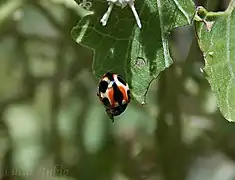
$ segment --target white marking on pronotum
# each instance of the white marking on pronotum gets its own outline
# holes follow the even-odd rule
[[[130,7],[136,20],[138,27],[140,28],[142,27],[140,19],[136,10],[134,6],[134,0],[107,0],[107,1],[109,5],[108,9],[101,19],[100,21],[104,27],[105,26],[106,26],[108,20],[114,5],[115,4],[119,6],[121,6],[121,8],[123,8],[128,4]]]

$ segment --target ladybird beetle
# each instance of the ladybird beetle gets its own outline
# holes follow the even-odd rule
[[[106,110],[106,112],[110,119],[114,122],[114,116],[117,116],[124,112],[127,107],[127,106],[130,101],[131,97],[130,90],[128,85],[120,75],[115,73],[107,72],[101,78],[98,85],[98,90],[97,95],[104,106]]]

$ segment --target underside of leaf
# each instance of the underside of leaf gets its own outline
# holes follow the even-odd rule
[[[137,27],[136,22],[131,10],[128,6],[123,9],[117,6],[114,7],[112,11],[106,26],[101,25],[100,20],[108,8],[108,4],[106,1],[92,1],[92,5],[91,10],[95,13],[84,17],[72,30],[72,36],[76,42],[93,50],[94,51],[93,62],[93,69],[94,75],[98,78],[107,71],[112,71],[121,74],[127,81],[132,91],[134,98],[139,102],[143,104],[145,103],[145,96],[149,86],[153,79],[157,77],[159,73],[172,64],[172,60],[170,56],[168,45],[168,36],[171,30],[178,27],[190,24],[193,16],[194,8],[193,2],[189,0],[135,0],[135,6],[136,10],[139,15],[142,25],[141,30]]]
[[[207,78],[209,82],[213,92],[216,96],[220,110],[225,118],[230,121],[235,121],[235,14],[234,7],[235,5],[234,0],[232,0],[228,9],[224,12],[207,12],[203,7],[199,8],[197,15],[198,17],[195,22],[197,35],[200,48],[202,50],[205,61],[205,66],[204,70],[207,74]],[[214,22],[209,32],[205,25],[205,23]],[[205,12],[205,16],[200,19],[200,15],[204,13],[201,12]]]

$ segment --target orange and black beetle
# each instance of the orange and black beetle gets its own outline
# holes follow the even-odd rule
[[[128,85],[120,75],[115,73],[107,72],[101,78],[98,85],[98,90],[97,95],[105,107],[106,111],[108,115],[112,120],[113,123],[114,121],[114,116],[118,116],[126,110],[127,106],[130,101],[131,97],[130,90]]]

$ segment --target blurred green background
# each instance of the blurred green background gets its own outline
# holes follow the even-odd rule
[[[133,101],[122,115],[116,118],[114,124],[107,118],[103,107],[96,96],[97,82],[92,73],[92,52],[75,43],[70,36],[71,29],[79,20],[79,13],[74,0],[0,0],[0,7],[0,140],[0,179],[5,180],[136,180],[235,180],[235,125],[226,121],[222,116],[217,107],[215,98],[211,92],[208,82],[204,78],[200,71],[204,64],[202,55],[198,48],[193,27],[184,27],[176,30],[170,35],[171,53],[175,64],[161,74],[159,78],[152,83],[147,94],[147,104],[142,106]],[[202,5],[212,11],[225,10],[229,2],[224,0],[195,1],[197,5]]]

